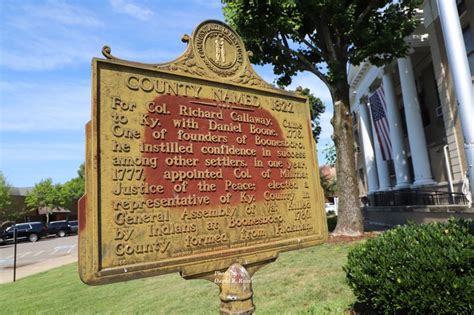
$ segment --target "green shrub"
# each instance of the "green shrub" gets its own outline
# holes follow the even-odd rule
[[[473,260],[474,256],[473,221],[459,221],[451,220],[446,223],[434,223],[423,225],[407,225],[385,232],[377,238],[369,240],[353,249],[348,255],[348,262],[343,268],[346,273],[347,280],[359,303],[377,313],[398,314],[474,314],[474,293]]]

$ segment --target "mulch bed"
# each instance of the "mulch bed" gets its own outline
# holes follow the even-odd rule
[[[331,233],[330,232],[328,243],[346,243],[367,239],[376,237],[382,232],[364,232],[364,234],[363,235],[351,237],[352,236],[345,236],[339,235],[341,236],[335,236]]]

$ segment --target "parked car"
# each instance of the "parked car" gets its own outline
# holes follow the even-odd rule
[[[14,235],[14,231],[16,228],[17,240],[28,240],[31,242],[35,242],[39,240],[39,239],[48,235],[48,230],[46,226],[41,222],[28,222],[26,223],[18,223],[11,226],[7,228],[1,233],[0,238],[0,243],[4,243],[13,241]]]
[[[325,203],[325,210],[327,214],[336,214],[337,216],[337,208],[335,204],[331,203]]]
[[[71,220],[73,221],[69,221],[70,226],[71,230],[71,234],[76,234],[78,231],[78,221],[76,220]]]
[[[63,237],[67,235],[71,234],[71,227],[68,221],[62,220],[64,221],[52,221],[48,223],[48,234],[51,235],[55,235],[59,237]]]

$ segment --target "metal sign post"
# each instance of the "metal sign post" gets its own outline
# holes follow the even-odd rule
[[[17,281],[16,280],[16,270],[17,252],[17,230],[15,227],[13,233],[15,234],[13,235],[14,239],[14,258],[13,275],[13,282]]]

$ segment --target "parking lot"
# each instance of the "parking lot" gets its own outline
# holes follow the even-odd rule
[[[17,246],[17,279],[39,272],[48,270],[52,268],[76,261],[77,261],[77,243],[78,237],[76,235],[59,238],[54,236],[42,239],[37,242],[20,242]],[[14,252],[14,244],[7,244],[5,245],[0,245],[0,283],[12,282],[13,278]]]

